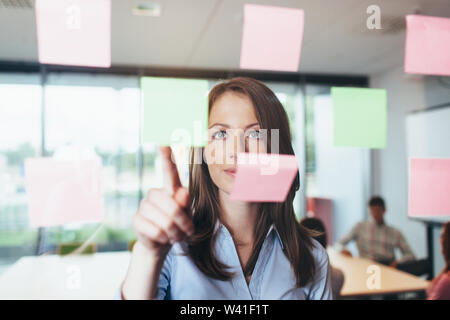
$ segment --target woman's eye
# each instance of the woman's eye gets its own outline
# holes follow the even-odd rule
[[[220,131],[215,132],[212,136],[214,139],[219,139],[217,140],[224,139],[226,136],[226,131],[222,130]]]
[[[255,139],[259,139],[261,138],[261,134],[259,130],[253,130],[249,132],[248,136],[251,138]]]

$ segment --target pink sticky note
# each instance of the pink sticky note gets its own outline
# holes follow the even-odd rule
[[[261,5],[245,4],[244,9],[243,33],[241,50],[240,67],[246,69],[254,69],[280,71],[290,71],[294,72],[298,71],[299,66],[304,26],[304,10],[298,9]]]
[[[28,198],[28,208],[31,227],[42,227],[63,225],[76,222],[98,222],[102,220],[103,216],[103,201],[100,176],[101,172],[101,159],[76,161],[58,160],[51,158],[34,158],[25,160],[26,191]]]
[[[46,64],[71,65],[77,66],[100,67],[110,67],[111,63],[111,0],[36,0],[35,5],[37,32],[39,62]]]
[[[409,216],[435,216],[450,215],[450,159],[423,159],[415,158],[410,160],[409,193]]]
[[[407,27],[405,53],[405,62],[404,69],[406,73],[410,73],[436,75],[450,75],[450,18],[445,18],[414,15],[408,15],[406,18]]]
[[[238,156],[236,173],[230,197],[231,200],[254,202],[283,202],[286,197],[298,170],[298,165],[296,157],[292,155],[240,153]]]

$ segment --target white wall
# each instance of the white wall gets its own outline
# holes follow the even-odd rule
[[[424,225],[420,222],[410,220],[407,215],[407,166],[406,145],[405,116],[409,111],[440,104],[450,102],[450,88],[443,87],[436,77],[426,77],[405,75],[401,66],[371,77],[371,87],[387,89],[388,107],[387,145],[385,149],[372,151],[372,188],[374,193],[379,194],[385,198],[388,211],[385,217],[388,223],[400,229],[407,239],[417,257],[421,258],[426,256],[426,235]],[[442,268],[443,262],[440,253],[435,260],[435,271]],[[435,247],[439,247],[439,242],[435,240]]]

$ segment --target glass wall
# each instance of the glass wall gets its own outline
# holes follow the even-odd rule
[[[40,74],[0,74],[0,268],[22,256],[45,253],[55,253],[61,245],[68,243],[82,243],[89,239],[97,245],[97,251],[126,250],[135,236],[131,227],[132,220],[141,199],[149,188],[162,186],[162,178],[156,145],[140,142],[141,112],[139,77],[77,73],[49,73],[42,87]],[[294,150],[299,159],[301,186],[294,203],[297,218],[305,217],[306,207],[305,197],[324,197],[333,199],[336,236],[340,237],[352,224],[362,218],[368,183],[366,151],[333,147],[331,138],[332,130],[332,113],[329,86],[301,85],[287,82],[265,82],[278,97],[288,113],[293,139]],[[101,177],[103,188],[104,218],[101,223],[70,224],[63,227],[31,228],[28,217],[27,200],[24,175],[24,159],[40,156],[75,157],[82,155],[98,155],[102,161]],[[182,182],[187,186],[188,176],[187,167],[180,168]],[[173,150],[178,155],[186,154],[186,150]],[[209,80],[210,89],[219,81]]]
[[[26,158],[38,156],[41,152],[41,110],[42,90],[39,76],[26,74],[0,74],[0,267],[9,263],[20,256],[34,253],[37,236],[37,231],[28,228],[27,200],[25,191],[24,162]]]

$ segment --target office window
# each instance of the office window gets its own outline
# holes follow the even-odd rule
[[[110,242],[130,240],[134,237],[131,227],[132,218],[138,207],[140,187],[138,169],[140,94],[137,77],[102,76],[71,74],[50,74],[45,89],[45,150],[47,156],[65,154],[96,154],[102,158],[102,181],[104,200],[104,218],[101,229],[95,239],[96,243],[105,245]],[[46,246],[67,242],[85,241],[99,228],[101,224],[86,224],[82,225],[69,225],[64,227],[46,228],[45,241]]]
[[[39,155],[41,147],[41,106],[42,92],[38,75],[22,74],[6,74],[0,74],[0,266],[23,255],[34,254],[37,232],[28,227],[27,200],[25,190],[24,168],[23,164],[25,159]]]

